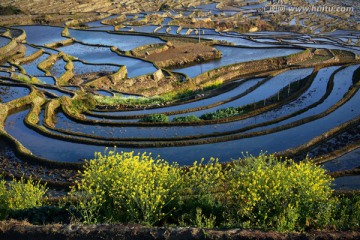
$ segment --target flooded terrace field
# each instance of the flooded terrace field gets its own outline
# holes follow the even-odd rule
[[[335,150],[336,146],[321,153],[320,146],[334,142],[339,146],[356,144],[358,134],[353,134],[346,143],[339,144],[336,137],[351,129],[358,129],[360,113],[357,106],[360,100],[359,87],[359,47],[355,46],[354,32],[345,32],[317,35],[270,31],[245,34],[234,32],[219,32],[209,28],[204,28],[196,34],[197,28],[171,26],[167,25],[175,18],[163,17],[161,24],[130,25],[131,21],[148,19],[144,13],[136,18],[128,15],[122,29],[96,21],[88,23],[88,29],[37,25],[33,26],[14,26],[15,31],[26,33],[26,43],[17,43],[26,49],[16,61],[4,60],[0,66],[0,106],[5,114],[2,127],[7,139],[21,159],[28,157],[40,164],[50,161],[54,165],[78,166],[86,159],[92,159],[95,152],[103,152],[106,147],[120,151],[148,152],[172,162],[187,165],[202,159],[217,158],[222,162],[228,162],[241,157],[244,151],[257,156],[262,151],[296,157],[308,154],[316,159]],[[169,49],[176,49],[181,42],[191,45],[204,44],[222,53],[220,58],[207,59],[201,54],[179,66],[161,67],[145,57],[154,54],[165,55]],[[351,171],[360,167],[356,148],[346,154],[329,159],[323,166],[330,171]],[[349,182],[358,178],[354,175],[337,178],[338,189],[358,188]],[[216,3],[199,7],[203,11],[232,15],[237,12],[219,10]],[[168,120],[151,122],[145,119],[161,114]],[[11,38],[0,37],[0,48],[10,44]],[[104,20],[110,20],[119,16],[114,15]]]

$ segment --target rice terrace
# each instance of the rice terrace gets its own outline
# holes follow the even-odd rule
[[[258,239],[311,239],[312,231],[321,229],[317,236],[323,239],[360,238],[360,2],[353,0],[250,0],[202,1],[88,0],[37,1],[2,0],[0,4],[0,163],[0,221],[0,239],[113,239],[244,239],[252,237]],[[125,224],[113,229],[110,225],[90,227],[102,223]],[[70,230],[72,226],[80,223],[76,230]]]

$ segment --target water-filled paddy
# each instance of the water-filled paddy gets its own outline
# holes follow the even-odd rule
[[[150,148],[138,149],[137,151],[141,151],[151,152],[155,155],[159,154],[166,159],[170,161],[176,161],[183,165],[192,163],[195,160],[199,160],[199,156],[207,158],[212,157],[219,157],[221,161],[226,161],[241,156],[241,152],[247,151],[252,154],[257,154],[262,150],[270,153],[280,151],[306,143],[311,139],[331,129],[336,126],[352,119],[360,114],[360,109],[356,107],[360,99],[360,92],[357,92],[355,96],[338,109],[326,116],[320,119],[289,129],[282,131],[260,136],[231,141],[224,143],[205,144],[180,147]],[[76,161],[80,158],[92,158],[94,151],[103,151],[102,147],[66,142],[48,138],[37,133],[25,127],[23,121],[16,121],[16,119],[23,119],[28,111],[24,111],[19,113],[12,115],[6,120],[6,130],[13,136],[18,139],[36,155],[40,154],[43,157],[59,161]],[[55,154],[59,151],[63,151],[68,152],[65,154]],[[133,150],[133,148],[120,148],[120,150]],[[83,149],[80,157],[79,148]],[[56,151],[52,150],[56,145]],[[40,139],[35,141],[31,139]]]
[[[92,112],[98,116],[85,115],[88,119],[102,121],[99,125],[71,120],[62,111],[56,112],[56,123],[54,129],[42,128],[61,138],[71,136],[81,143],[68,142],[40,134],[28,128],[23,121],[29,110],[25,110],[9,116],[6,121],[6,130],[37,156],[63,162],[76,162],[83,158],[92,158],[95,151],[103,152],[105,145],[113,148],[111,141],[115,141],[121,150],[150,151],[155,155],[159,154],[169,161],[178,161],[181,165],[188,164],[203,157],[219,157],[222,162],[242,156],[244,150],[256,155],[262,150],[271,153],[296,147],[360,115],[358,105],[360,98],[359,91],[346,103],[334,110],[334,105],[339,102],[353,85],[352,79],[354,72],[360,65],[355,65],[339,70],[340,66],[323,68],[297,97],[289,102],[254,116],[223,123],[188,126],[179,124],[164,126],[137,125],[128,126],[139,119],[122,119],[120,117],[168,112],[171,121],[175,116],[200,115],[228,107],[237,107],[262,101],[274,96],[281,90],[292,86],[292,84],[308,76],[313,72],[313,68],[286,71],[266,81],[262,78],[254,79],[244,82],[230,90],[214,96],[188,103],[151,109],[113,112]],[[73,61],[75,75],[85,74],[83,81],[78,77],[70,84],[87,81],[89,76],[96,77],[113,73],[123,65],[128,69],[128,78],[155,72],[157,69],[151,63],[112,52],[109,46],[114,46],[126,52],[142,45],[164,42],[156,37],[107,32],[103,30],[114,30],[112,26],[106,26],[96,21],[87,24],[92,28],[87,31],[70,29],[70,35],[80,42],[57,49],[44,48],[44,44],[66,40],[60,35],[63,28],[43,26],[22,26],[28,37],[28,44],[25,56],[29,56],[37,51],[36,45],[42,46],[46,53],[57,54],[59,50],[76,57],[82,61]],[[302,51],[298,46],[349,50],[360,54],[360,48],[352,46],[357,39],[353,32],[339,31],[326,35],[304,35],[287,32],[261,32],[246,34],[231,32],[218,33],[211,29],[200,29],[201,41],[205,38],[228,42],[242,46],[248,46],[252,48],[243,48],[215,45],[223,54],[222,59],[210,61],[193,66],[179,67],[173,70],[193,77],[210,70],[230,64],[288,55]],[[351,156],[345,155],[324,165],[329,171],[350,170],[360,165],[356,154]],[[23,65],[27,73],[51,85],[55,84],[54,77],[45,77],[43,72],[37,68],[38,64],[47,58],[49,54],[44,54],[34,61]],[[31,89],[20,87],[9,87],[0,85],[1,101],[5,102],[28,95]],[[61,90],[67,89],[74,91],[81,89],[75,86],[57,89],[48,87],[38,87],[38,89],[60,97],[65,95],[71,97],[71,93]],[[58,77],[65,73],[65,62],[60,57],[50,69],[53,76]],[[346,185],[350,181],[355,181],[357,177],[343,177],[336,180],[339,188],[360,188]],[[159,26],[127,26],[135,32],[151,33]],[[226,14],[216,8],[217,3],[198,7],[217,14]],[[88,90],[92,93],[107,96],[113,96],[114,92],[107,92],[100,87]],[[172,18],[165,18],[159,33],[165,33]],[[97,146],[93,143],[84,143],[100,138],[102,146]],[[169,34],[177,35],[178,27],[172,25]],[[20,68],[9,67],[5,70],[20,72]],[[42,125],[44,117],[44,108],[39,117]],[[197,40],[196,29],[189,35]],[[183,35],[190,29],[184,28],[178,34]],[[305,20],[293,18],[291,24],[301,21]],[[302,120],[296,126],[285,125]],[[269,134],[261,135],[263,130],[268,130]],[[146,14],[140,14],[138,20],[144,18]],[[147,148],[137,148],[142,144],[146,144]],[[176,111],[185,111],[190,113],[180,114]],[[324,114],[329,108],[335,111]],[[80,91],[87,91],[85,84]],[[253,137],[248,137],[251,132],[257,135]],[[100,73],[96,76],[89,74],[94,72]],[[190,142],[179,142],[187,138]],[[56,97],[47,94],[48,99]],[[0,75],[10,75],[1,71]],[[154,147],[157,142],[162,147]],[[279,129],[283,125],[287,129]],[[317,116],[310,121],[311,116]],[[174,146],[181,143],[181,147]]]
[[[37,76],[37,80],[38,79],[44,83],[47,84],[51,85],[55,85],[55,81],[54,77],[50,76]]]
[[[275,57],[285,56],[297,53],[301,51],[301,49],[281,48],[260,49],[252,48],[243,48],[223,46],[218,45],[215,48],[222,52],[222,58],[220,59],[202,63],[193,66],[180,68],[173,68],[172,70],[176,72],[180,72],[186,74],[190,77],[194,77],[207,71],[224,66],[236,63],[258,60]]]
[[[360,166],[360,149],[356,149],[356,150],[350,152],[346,154],[323,164],[324,168],[332,172],[337,171],[351,170],[355,168],[359,168]]]
[[[33,152],[36,156],[56,160],[60,160],[76,162],[82,159],[87,155],[89,158],[93,158],[93,154],[89,154],[90,152],[97,151],[102,151],[105,149],[103,147],[99,147],[82,144],[75,144],[77,146],[74,148],[72,147],[74,144],[69,142],[63,141],[47,138],[28,128],[24,125],[23,120],[26,116],[30,110],[26,110],[12,115],[7,118],[5,128],[7,132],[17,139],[21,139],[22,144]],[[84,153],[88,151],[88,154]]]
[[[301,114],[295,116],[280,123],[277,123],[277,125],[286,124],[290,122],[298,120],[302,118],[311,116],[322,112],[329,108],[336,103],[341,100],[346,93],[352,85],[352,77],[354,72],[359,66],[360,65],[355,65],[346,68],[338,72],[334,77],[334,83],[333,90],[325,100],[320,104],[316,106]]]
[[[101,115],[108,116],[126,116],[146,114],[150,114],[168,112],[183,110],[205,106],[219,102],[234,97],[243,93],[263,80],[263,78],[254,78],[256,79],[251,79],[242,83],[234,89],[219,95],[202,100],[196,101],[190,103],[173,106],[161,108],[148,109],[144,109],[135,111],[126,111],[112,112],[108,112]]]
[[[163,27],[156,32],[158,33],[163,33],[175,35],[177,34],[178,26],[165,26]]]
[[[304,108],[320,99],[325,93],[328,79],[334,71],[340,67],[329,67],[331,68],[322,69],[312,83],[308,90],[303,93],[299,98],[281,107],[264,113],[259,115],[234,122],[212,125],[198,126],[194,127],[190,126],[154,127],[148,127],[144,128],[140,127],[113,127],[85,125],[71,121],[62,114],[58,114],[56,127],[61,129],[99,136],[106,138],[113,137],[121,138],[126,137],[131,138],[135,136],[137,138],[160,138],[165,137],[170,138],[174,137],[189,136],[203,134],[209,134],[217,132],[222,132],[231,131],[268,121],[285,116],[296,111]],[[239,92],[241,85],[240,86],[228,92],[215,97],[192,103],[185,105],[176,106],[167,108],[163,108],[148,110],[154,113],[153,111],[161,111],[187,107],[185,106],[195,104],[197,106],[202,102],[225,99],[228,94]],[[111,115],[118,115],[121,113],[126,115],[126,112],[115,112]],[[106,120],[101,118],[102,117],[95,118],[87,117],[89,119]],[[135,113],[140,114],[148,111],[144,110],[142,111],[136,111]],[[106,121],[110,121],[108,118]]]
[[[215,7],[219,4],[217,3],[212,3],[208,4],[200,5],[193,8],[196,9],[208,11],[220,11]]]
[[[26,53],[25,57],[27,57],[31,55],[40,50],[39,48],[36,48],[29,45],[25,45],[26,47]]]
[[[112,73],[117,71],[119,68],[119,66],[108,65],[102,64],[103,65],[86,64],[79,61],[73,61],[74,69],[74,71],[73,69],[75,75],[82,74],[97,72],[108,72]]]
[[[111,92],[103,90],[99,90],[95,92],[96,94],[104,96],[113,96],[113,94]]]
[[[194,115],[199,116],[206,113],[215,111],[218,109],[230,107],[238,107],[243,106],[257,102],[263,100],[272,96],[278,93],[282,89],[292,83],[307,77],[312,73],[313,69],[309,68],[305,69],[289,70],[274,77],[268,81],[261,85],[253,91],[243,97],[235,100],[215,107],[200,111],[194,112]]]
[[[313,138],[328,131],[334,127],[352,119],[360,114],[360,110],[356,107],[358,102],[360,101],[360,93],[358,92],[351,100],[335,111],[325,117],[299,126],[275,133],[249,138],[231,141],[224,143],[208,144],[192,146],[149,149],[144,149],[144,151],[151,152],[155,155],[159,154],[166,159],[170,159],[173,161],[177,161],[181,164],[189,164],[194,160],[199,160],[198,155],[207,159],[210,157],[219,157],[221,161],[229,161],[227,160],[243,155],[240,153],[248,151],[249,153],[257,155],[261,151],[266,151],[270,153],[281,151],[290,148],[295,147],[308,142]]]
[[[55,42],[57,42],[68,39],[61,36],[61,32],[63,31],[63,28],[59,27],[45,26],[35,25],[33,26],[16,26],[17,28],[22,29],[26,32],[27,38],[27,43],[32,44],[39,45],[43,45]]]
[[[153,33],[155,29],[159,27],[160,26],[146,25],[145,26],[141,26],[133,27],[133,31],[136,32],[152,33]]]
[[[109,47],[102,47],[90,46],[76,43],[69,46],[58,48],[62,51],[68,54],[76,57],[79,59],[89,63],[98,64],[108,64],[125,65],[127,69],[128,73],[128,77],[134,77],[155,72],[157,70],[153,64],[134,58],[119,55],[111,51]]]
[[[11,73],[9,72],[0,71],[0,77],[10,77]]]
[[[102,27],[107,26],[101,23],[102,21],[112,19],[117,17],[120,15],[112,15],[103,19],[97,20],[98,21],[87,22],[86,25],[91,28]]]
[[[26,73],[32,76],[45,76],[45,72],[44,72],[38,68],[38,64],[46,60],[50,55],[45,53],[39,57],[37,58],[33,61],[23,64],[22,67],[25,69]]]
[[[14,86],[2,85],[0,82],[0,103],[5,103],[16,99],[19,98],[27,96],[30,92],[30,89],[23,87]]]
[[[279,48],[279,45],[269,44],[261,43],[247,39],[242,36],[233,36],[215,35],[210,35],[206,34],[201,36],[203,38],[209,39],[213,39],[219,41],[224,41],[238,46],[255,47],[274,47],[278,46]]]
[[[262,117],[268,120],[273,119],[290,114],[296,111],[303,109],[320,100],[325,94],[327,86],[331,76],[335,70],[339,69],[339,67],[327,67],[329,68],[324,68],[320,70],[317,74],[310,87],[299,97],[295,100],[273,111],[268,112],[257,116],[257,121],[261,121]]]
[[[257,39],[253,39],[258,42],[271,43],[278,43],[278,40],[270,38],[255,38]]]
[[[166,25],[173,20],[172,18],[168,17],[164,18],[164,19],[162,23],[162,25]]]
[[[305,43],[303,44],[294,44],[297,46],[312,48],[316,48],[333,49],[342,50],[351,51],[357,54],[360,54],[360,49],[353,47],[344,47],[340,45],[326,44]]]
[[[93,127],[89,125],[83,125],[72,121],[63,116],[59,116],[57,126],[62,129],[90,134],[93,134],[107,138],[111,135],[111,137],[134,137],[134,133],[137,138],[145,138],[150,137],[154,138],[165,137],[171,138],[172,137],[189,136],[203,134],[208,134],[216,132],[224,132],[239,129],[271,120],[288,115],[302,109],[319,100],[325,93],[328,81],[331,75],[338,67],[331,67],[320,70],[316,77],[307,91],[306,91],[297,99],[281,107],[261,114],[256,116],[234,122],[214,125],[210,125],[191,127],[192,126],[162,127],[158,127],[136,128],[141,130],[136,135],[133,127],[122,127],[119,135],[113,133],[116,132],[116,127],[107,127],[103,126],[104,134],[99,134],[99,131],[93,129]],[[310,115],[302,113],[303,114],[298,114],[304,118]],[[270,127],[263,127],[262,129],[272,128],[270,124]],[[217,98],[221,97],[223,95],[219,95]],[[97,120],[101,120],[100,116]],[[298,119],[301,117],[295,117]],[[100,127],[96,127],[97,130]],[[110,135],[109,132],[113,132]]]
[[[8,44],[11,40],[8,38],[7,38],[0,36],[0,48],[3,47]]]
[[[72,94],[69,93],[65,91],[57,90],[52,88],[46,87],[40,87],[38,86],[37,88],[44,91],[49,92],[59,97],[65,96],[72,97]]]
[[[353,65],[355,66],[350,66],[342,70],[335,74],[334,79],[334,84],[333,89],[324,101],[316,106],[304,112],[293,117],[287,119],[278,123],[273,124],[272,127],[274,127],[290,123],[306,117],[309,117],[323,112],[332,106],[343,98],[343,97],[352,85],[352,77],[354,72],[360,65]],[[324,87],[323,89],[319,88],[320,91],[325,91]],[[255,130],[260,130],[266,127],[262,127]]]
[[[66,62],[62,59],[58,59],[54,64],[50,70],[50,71],[52,75],[53,76],[57,78],[58,78],[65,73],[66,70],[65,67],[67,63],[68,62]]]
[[[115,46],[124,51],[131,50],[140,46],[157,43],[163,43],[163,41],[158,38],[154,37],[143,36],[133,35],[126,35],[96,31],[86,31],[76,30],[70,29],[69,32],[71,37],[73,37],[77,40],[87,44],[97,44],[107,46]]]
[[[334,180],[334,184],[333,188],[336,190],[356,190],[360,189],[360,175],[357,175],[353,176],[346,176],[337,178]]]

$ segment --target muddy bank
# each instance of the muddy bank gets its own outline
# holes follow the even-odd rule
[[[157,51],[153,50],[152,52],[146,50],[144,55],[140,55],[142,54],[138,52],[138,56],[142,57],[147,60],[154,62],[157,66],[163,68],[176,66],[176,67],[198,62],[204,62],[210,60],[221,58],[221,52],[215,48],[212,47],[205,44],[197,43],[186,43],[174,42],[172,43],[168,42],[163,49]]]
[[[280,233],[271,231],[267,232],[256,230],[243,230],[239,229],[219,230],[191,228],[150,228],[137,225],[55,225],[37,226],[19,222],[2,222],[0,225],[0,239],[22,239],[31,240],[40,239],[45,240],[49,239],[54,240],[61,240],[65,239],[72,240],[110,239],[133,239],[131,240],[157,239],[224,239],[288,239],[360,239],[360,232],[350,231],[346,232],[326,231],[314,231],[306,233]]]

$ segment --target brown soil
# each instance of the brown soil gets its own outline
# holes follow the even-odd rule
[[[188,228],[178,227],[180,228],[150,228],[137,225],[122,225],[118,224],[114,225],[55,225],[36,226],[26,223],[9,221],[0,223],[0,239],[15,239],[19,240],[23,239],[30,240],[37,239],[45,240],[49,239],[54,240],[64,240],[62,239],[73,240],[118,239],[133,239],[131,240],[157,239],[208,239],[287,239],[360,239],[360,232],[352,231],[345,232],[327,231],[315,231],[307,233],[280,233],[271,231],[267,232],[256,230],[243,230],[239,229],[219,230],[208,229]]]
[[[210,46],[200,43],[188,43],[174,42],[172,43],[168,43],[168,48],[160,53],[151,53],[144,56],[144,60],[145,59],[152,61],[160,67],[166,67],[184,65],[195,62],[200,62],[213,59],[220,58],[221,56],[221,52],[214,48]]]

